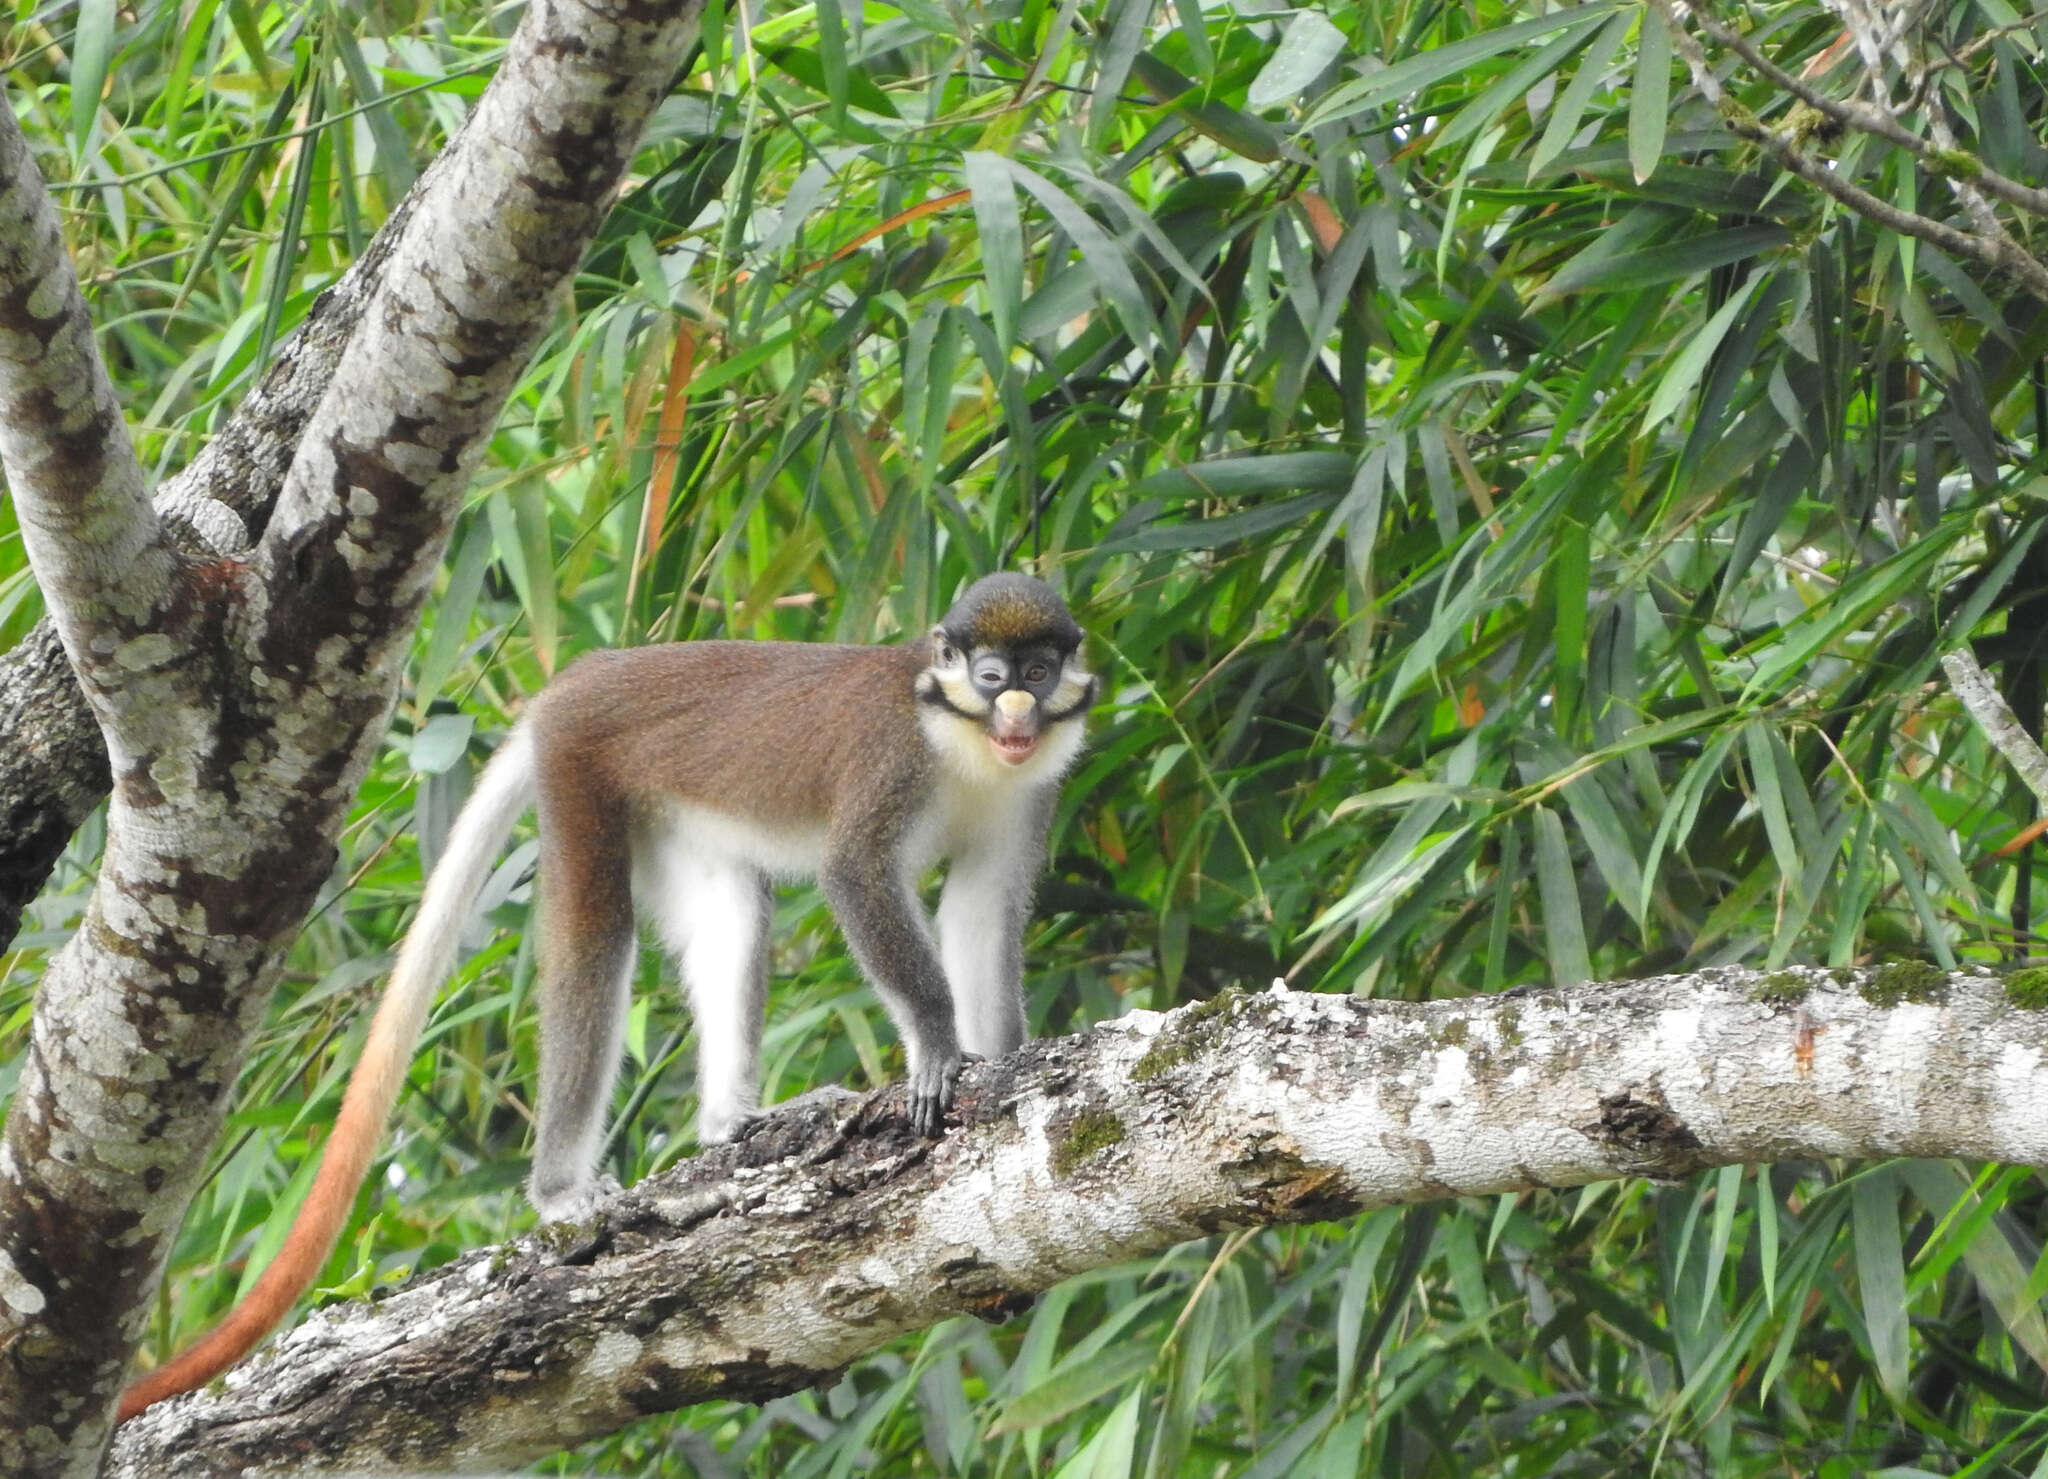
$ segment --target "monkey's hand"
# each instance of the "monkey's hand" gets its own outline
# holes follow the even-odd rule
[[[927,1138],[936,1138],[942,1133],[944,1114],[953,1102],[956,1083],[967,1056],[956,1048],[944,1054],[920,1054],[918,1061],[911,1066],[908,1083],[909,1096],[908,1115],[913,1132]]]

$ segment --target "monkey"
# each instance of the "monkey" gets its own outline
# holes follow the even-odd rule
[[[1048,584],[1010,571],[976,580],[924,637],[892,646],[706,640],[586,654],[541,690],[485,768],[456,822],[401,948],[306,1199],[276,1256],[243,1300],[207,1336],[124,1391],[118,1419],[207,1382],[246,1355],[310,1286],[333,1248],[374,1155],[439,985],[453,970],[460,937],[500,849],[529,807],[538,817],[540,1091],[529,1199],[545,1223],[584,1218],[613,1187],[596,1173],[622,1043],[641,916],[678,966],[698,1031],[699,1142],[730,1142],[757,1117],[773,884],[815,878],[860,969],[890,1012],[906,1051],[909,1124],[919,1136],[939,1135],[965,1060],[1005,1055],[1026,1039],[1021,941],[1061,779],[1078,754],[1099,681],[1081,665],[1082,630]],[[940,860],[948,864],[933,932],[915,886]]]

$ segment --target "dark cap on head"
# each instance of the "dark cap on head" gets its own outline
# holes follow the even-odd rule
[[[1012,648],[1044,642],[1065,653],[1076,649],[1083,635],[1058,594],[1047,583],[1018,572],[1000,572],[978,579],[959,598],[938,624],[949,640],[965,651],[978,647]]]

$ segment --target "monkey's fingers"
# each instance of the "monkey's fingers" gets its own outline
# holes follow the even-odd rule
[[[942,1132],[945,1112],[953,1102],[955,1086],[964,1061],[959,1054],[937,1063],[921,1066],[912,1073],[909,1085],[908,1117],[913,1131],[924,1138],[937,1138]]]

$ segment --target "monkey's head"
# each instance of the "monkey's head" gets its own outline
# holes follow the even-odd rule
[[[1057,594],[1045,583],[1020,573],[1006,572],[986,576],[972,584],[930,633],[932,664],[917,678],[918,698],[975,726],[985,735],[989,752],[1006,765],[1020,767],[1035,758],[1053,727],[1084,715],[1095,699],[1098,683],[1078,662],[1082,632]],[[1070,758],[1075,745],[1060,746]]]

